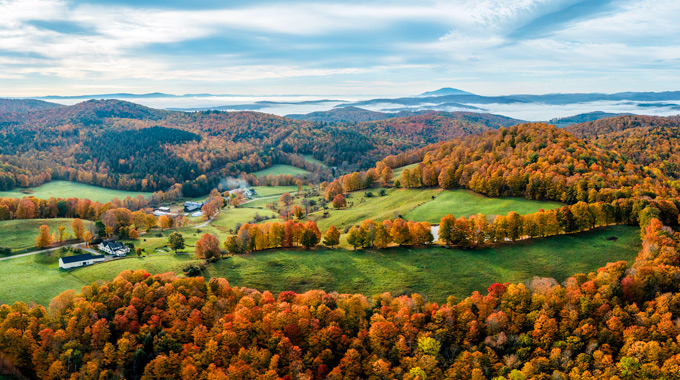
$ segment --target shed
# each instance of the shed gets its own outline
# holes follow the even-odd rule
[[[100,262],[105,260],[105,257],[102,255],[93,255],[89,253],[83,254],[63,257],[59,259],[59,267],[62,269],[69,269],[86,266],[88,265],[92,265],[96,262]]]

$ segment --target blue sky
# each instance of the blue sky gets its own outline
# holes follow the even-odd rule
[[[258,95],[291,94],[346,97],[357,96],[404,96],[448,86],[487,95],[522,93],[648,91],[680,90],[680,0],[625,1],[513,0],[385,1],[338,2],[334,1],[198,1],[178,0],[158,1],[0,0],[0,96],[74,95],[119,92],[217,93]]]

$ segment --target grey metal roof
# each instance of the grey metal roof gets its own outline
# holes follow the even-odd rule
[[[92,254],[88,253],[87,254],[83,254],[71,256],[62,257],[60,260],[65,264],[80,262],[91,260],[94,258]]]

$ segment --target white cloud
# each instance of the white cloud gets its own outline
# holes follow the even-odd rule
[[[467,75],[489,80],[493,78],[516,83],[528,77],[569,75],[586,77],[605,70],[624,73],[635,70],[646,75],[680,63],[680,25],[676,20],[680,12],[680,3],[675,0],[652,0],[618,3],[615,11],[568,23],[544,36],[515,40],[511,32],[538,18],[579,2],[575,0],[459,0],[421,2],[375,2],[349,5],[336,3],[305,3],[252,5],[210,10],[173,10],[123,6],[75,5],[59,0],[0,0],[0,77],[17,79],[38,76],[46,78],[114,83],[126,79],[157,84],[159,80],[201,82],[240,82],[312,77],[336,77],[326,85],[337,85],[362,78],[376,84],[418,80],[429,85],[435,78]],[[324,37],[336,37],[348,33],[383,34],[415,22],[437,25],[448,30],[447,34],[404,44],[398,37],[380,43],[381,56],[366,54],[360,65],[344,59],[341,52],[332,57],[321,56],[303,61],[295,57],[294,49],[330,52],[333,45],[324,42]],[[290,41],[291,54],[272,62],[262,59],[249,59],[244,52],[229,47],[205,53],[208,58],[167,54],[143,55],[149,45],[181,42],[210,37],[227,36],[233,33],[247,34],[263,41]],[[83,33],[66,34],[36,26],[35,20],[73,23],[83,27]],[[333,62],[333,67],[326,67],[325,62]]]

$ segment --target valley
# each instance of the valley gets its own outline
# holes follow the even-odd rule
[[[545,309],[580,310],[575,317],[609,327],[609,309],[637,299],[642,306],[674,290],[680,200],[676,148],[677,119],[628,115],[607,117],[561,128],[483,114],[432,112],[383,118],[371,114],[372,121],[329,124],[280,118],[258,113],[199,112],[185,115],[116,101],[99,101],[62,108],[44,108],[7,116],[13,127],[6,134],[15,151],[5,147],[0,173],[0,299],[0,322],[28,312],[33,320],[51,320],[52,325],[101,299],[101,321],[111,317],[111,330],[119,340],[137,330],[136,323],[163,326],[155,339],[174,329],[162,321],[166,309],[187,314],[181,319],[227,317],[266,310],[269,318],[281,321],[273,308],[316,315],[326,326],[354,336],[381,328],[380,318],[400,324],[398,313],[409,313],[409,321],[430,320],[417,328],[421,335],[444,314],[495,330],[496,318],[514,320],[501,332],[530,331]],[[103,240],[119,242],[128,252],[89,265],[81,255],[95,253]],[[285,322],[282,342],[295,340],[308,350],[315,344],[303,341],[294,322]],[[58,145],[41,135],[33,142],[23,137],[38,127],[56,135]],[[502,335],[488,333],[478,344],[491,348]],[[454,325],[443,328],[465,335],[477,329]],[[455,338],[436,337],[448,345],[467,344]],[[62,270],[64,261],[86,264]],[[60,144],[74,143],[67,152]],[[39,159],[49,153],[55,161]],[[161,361],[162,355],[144,354]]]
[[[561,282],[573,273],[594,271],[608,262],[633,260],[641,248],[637,228],[626,226],[612,226],[573,235],[564,235],[474,250],[448,249],[441,246],[354,251],[350,248],[303,250],[271,250],[226,258],[206,267],[202,274],[206,278],[227,278],[233,286],[270,290],[276,293],[290,290],[300,293],[315,289],[321,289],[328,292],[374,294],[389,292],[394,295],[417,293],[432,302],[445,302],[449,295],[463,298],[475,291],[485,292],[490,283],[529,282],[535,277],[551,277]],[[143,258],[132,257],[65,272],[57,268],[58,252],[0,261],[0,303],[11,304],[17,301],[34,302],[47,306],[53,297],[68,289],[78,290],[83,286],[113,280],[121,271],[142,269],[152,274],[171,272],[181,276],[187,264],[200,262],[189,253],[178,255],[168,252],[150,254]],[[188,244],[196,238],[186,233]],[[617,241],[606,241],[610,236],[617,236]]]

